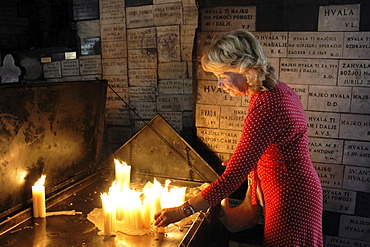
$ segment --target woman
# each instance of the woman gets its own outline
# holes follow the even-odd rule
[[[273,68],[267,64],[267,60],[260,44],[252,34],[243,30],[236,30],[223,35],[220,39],[211,45],[201,60],[204,70],[214,73],[218,78],[218,86],[233,96],[250,95],[250,105],[245,119],[241,138],[223,173],[220,178],[212,183],[198,195],[192,198],[180,207],[164,209],[155,214],[155,225],[164,226],[177,221],[197,211],[204,210],[217,204],[237,189],[248,177],[252,178],[252,204],[258,204],[257,194],[263,195],[263,203],[265,216],[264,233],[264,246],[323,246],[322,237],[322,189],[319,178],[311,162],[309,154],[306,117],[301,103],[294,91],[285,84],[277,80]],[[257,181],[263,193],[256,193]]]

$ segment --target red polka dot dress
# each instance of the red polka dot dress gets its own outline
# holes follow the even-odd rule
[[[263,194],[265,219],[264,228],[264,245],[277,247],[304,246],[323,246],[322,237],[322,189],[319,178],[311,162],[309,154],[306,117],[300,101],[295,92],[284,83],[280,82],[272,90],[257,93],[251,96],[248,114],[245,119],[241,138],[223,174],[202,192],[203,198],[213,206],[236,190],[247,178],[251,171],[258,176]],[[252,202],[256,202],[252,192]]]

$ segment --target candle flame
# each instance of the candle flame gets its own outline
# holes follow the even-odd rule
[[[34,186],[44,186],[46,176],[47,175],[43,174],[42,175],[39,179],[39,180],[35,182]]]
[[[127,166],[129,165],[125,162],[121,161],[117,159],[114,159],[114,162],[116,166]]]

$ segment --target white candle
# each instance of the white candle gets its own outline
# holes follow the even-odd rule
[[[44,218],[46,217],[46,213],[45,194],[45,186],[44,186],[46,175],[42,175],[38,181],[32,186],[32,190],[33,210],[33,216],[36,218]]]
[[[115,181],[116,179],[117,183],[120,183],[123,188],[125,186],[130,187],[130,182],[131,166],[127,165],[127,163],[123,162],[118,161],[120,160],[114,159],[115,165]]]
[[[112,197],[106,193],[101,194],[102,204],[102,211],[104,222],[104,235],[110,236],[114,235],[115,230],[116,218],[116,213],[115,215],[116,210],[114,201]]]

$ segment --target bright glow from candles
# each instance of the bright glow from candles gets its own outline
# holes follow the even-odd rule
[[[104,193],[102,194],[101,195],[103,212],[104,226],[104,235],[110,236],[114,235],[115,230],[116,218],[116,209],[115,205],[114,200],[111,195],[106,194],[108,193]]]
[[[120,183],[123,188],[125,186],[130,187],[130,182],[131,166],[127,165],[127,163],[119,161],[118,159],[114,159],[115,165],[115,180]]]
[[[28,174],[28,171],[22,171],[21,173],[20,171],[19,179],[19,183],[24,183],[25,179]]]
[[[33,210],[33,216],[36,218],[41,217],[39,218],[44,218],[46,217],[46,213],[45,194],[45,189],[44,182],[45,184],[46,175],[43,174],[37,182],[32,187]]]

